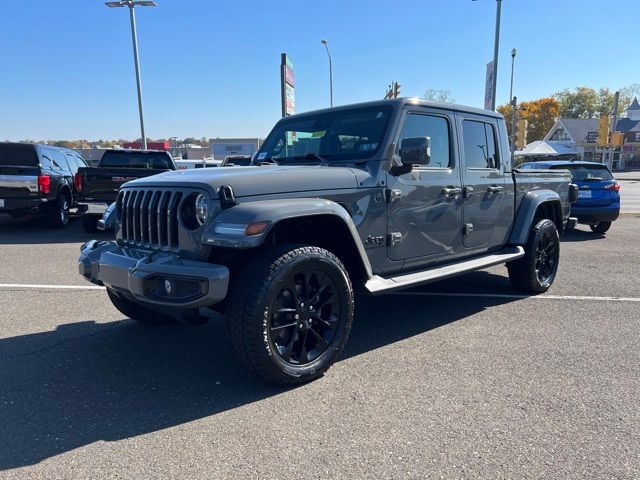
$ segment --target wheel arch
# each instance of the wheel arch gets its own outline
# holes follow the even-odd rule
[[[547,218],[554,222],[560,234],[564,227],[564,222],[560,197],[555,191],[549,190],[539,190],[528,192],[523,198],[517,211],[512,232],[508,243],[516,245],[524,245],[527,240],[531,227],[541,219]]]
[[[203,243],[219,247],[237,249],[255,249],[267,245],[287,243],[297,243],[317,246],[333,252],[343,263],[355,282],[364,281],[372,276],[372,269],[363,245],[351,216],[345,207],[336,202],[315,198],[268,200],[242,203],[221,212],[208,227],[203,238]],[[249,236],[239,233],[233,235],[221,233],[215,228],[221,224],[230,225],[246,225],[262,222],[268,224],[263,233],[259,235]]]

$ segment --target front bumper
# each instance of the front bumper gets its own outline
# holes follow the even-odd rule
[[[78,260],[79,273],[92,283],[105,286],[129,295],[141,303],[157,306],[188,309],[210,306],[223,300],[227,293],[229,281],[229,271],[227,267],[203,262],[182,259],[171,253],[146,251],[120,246],[115,242],[100,242],[92,240],[81,246],[81,254]]]

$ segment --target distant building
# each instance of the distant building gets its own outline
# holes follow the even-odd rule
[[[616,131],[624,133],[624,144],[619,158],[620,164],[620,168],[629,169],[640,169],[640,104],[635,97],[633,101],[625,111],[621,118],[616,122]]]
[[[210,140],[211,146],[211,151],[215,160],[224,160],[227,156],[236,155],[253,155],[260,147],[262,145],[263,139],[259,138],[216,138]]]
[[[598,126],[598,119],[588,119],[558,118],[543,140],[530,143],[525,148],[514,153],[518,163],[525,161],[560,159],[569,159],[574,158],[589,161],[601,162],[603,148],[596,143]]]
[[[163,141],[161,142],[147,142],[147,148],[150,150],[160,150],[169,151],[171,147],[171,142],[167,141]],[[141,149],[142,147],[141,142],[126,142],[122,145],[124,149]]]

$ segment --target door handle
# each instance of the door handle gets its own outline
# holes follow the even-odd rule
[[[448,198],[454,197],[462,193],[462,189],[457,187],[444,187],[442,190],[442,195],[443,195]]]
[[[503,187],[499,186],[490,186],[489,188],[488,186],[487,192],[490,194],[497,194],[503,191]]]

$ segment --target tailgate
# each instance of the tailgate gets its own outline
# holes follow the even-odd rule
[[[78,172],[83,178],[82,193],[81,200],[111,203],[115,201],[120,187],[125,183],[136,179],[150,176],[165,172],[166,170],[140,169],[132,168],[119,168],[111,167],[103,168],[97,167],[95,168],[80,168]]]
[[[38,198],[38,183],[39,167],[1,165],[0,168],[0,199],[17,198]]]

